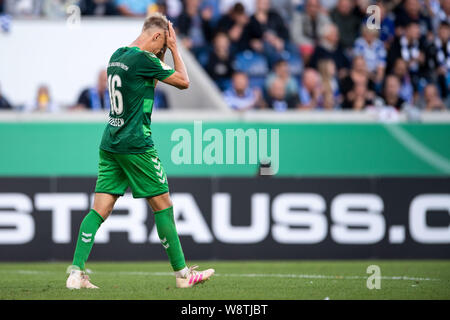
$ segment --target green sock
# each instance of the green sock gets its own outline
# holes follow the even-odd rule
[[[177,232],[173,214],[173,207],[170,207],[160,211],[154,212],[155,220],[156,225],[159,238],[164,247],[166,251],[171,265],[174,271],[178,271],[186,267],[185,259],[184,256]]]
[[[72,265],[78,267],[82,270],[84,270],[86,262],[88,258],[94,242],[95,235],[100,226],[104,221],[100,214],[98,214],[95,210],[91,209],[85,217],[80,225],[79,234],[77,242]]]

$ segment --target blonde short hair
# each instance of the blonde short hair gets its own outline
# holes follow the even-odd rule
[[[152,28],[156,27],[164,30],[168,30],[168,20],[166,16],[158,12],[154,12],[147,16],[144,23],[142,31],[145,31],[151,28]]]

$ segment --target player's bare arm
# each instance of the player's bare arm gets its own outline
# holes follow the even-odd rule
[[[176,87],[179,89],[187,89],[190,83],[186,68],[183,60],[177,46],[176,34],[171,22],[168,22],[168,31],[166,31],[167,35],[167,47],[171,52],[173,57],[174,65],[175,72],[170,76],[163,81],[163,82]]]

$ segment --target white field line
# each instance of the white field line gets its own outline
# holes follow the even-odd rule
[[[359,280],[363,279],[366,280],[369,276],[346,276],[305,274],[271,274],[251,273],[247,274],[227,273],[217,273],[213,276],[226,277],[234,277],[257,278],[285,278],[308,279],[317,279],[340,280]],[[113,276],[115,275],[134,276],[173,276],[173,272],[122,272],[91,272],[94,274],[105,274]],[[381,276],[381,280],[397,280],[420,281],[439,281],[442,279],[405,276]],[[61,272],[49,271],[17,270],[0,270],[0,273],[31,275],[48,274],[58,274]]]
[[[233,277],[267,278],[269,277],[278,278],[288,278],[311,279],[329,279],[336,280],[343,279],[350,280],[367,279],[369,276],[340,276],[324,275],[302,274],[237,274],[229,274],[215,273],[214,276]],[[401,276],[382,276],[379,278],[387,280],[400,280],[423,281],[440,281],[440,279],[428,278],[417,277]],[[155,276],[172,276],[174,273],[164,272],[118,272],[114,274],[125,275],[132,275]]]

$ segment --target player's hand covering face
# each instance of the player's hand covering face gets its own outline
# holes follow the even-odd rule
[[[171,50],[177,49],[176,48],[177,44],[176,39],[176,35],[171,22],[169,22],[168,27],[168,31],[166,31],[167,37],[166,37],[167,39],[166,44],[167,42],[167,47]]]
[[[156,55],[160,60],[163,60],[164,58],[165,53],[167,49],[167,31],[165,31],[163,36],[164,38],[164,43],[162,48],[161,49]]]

